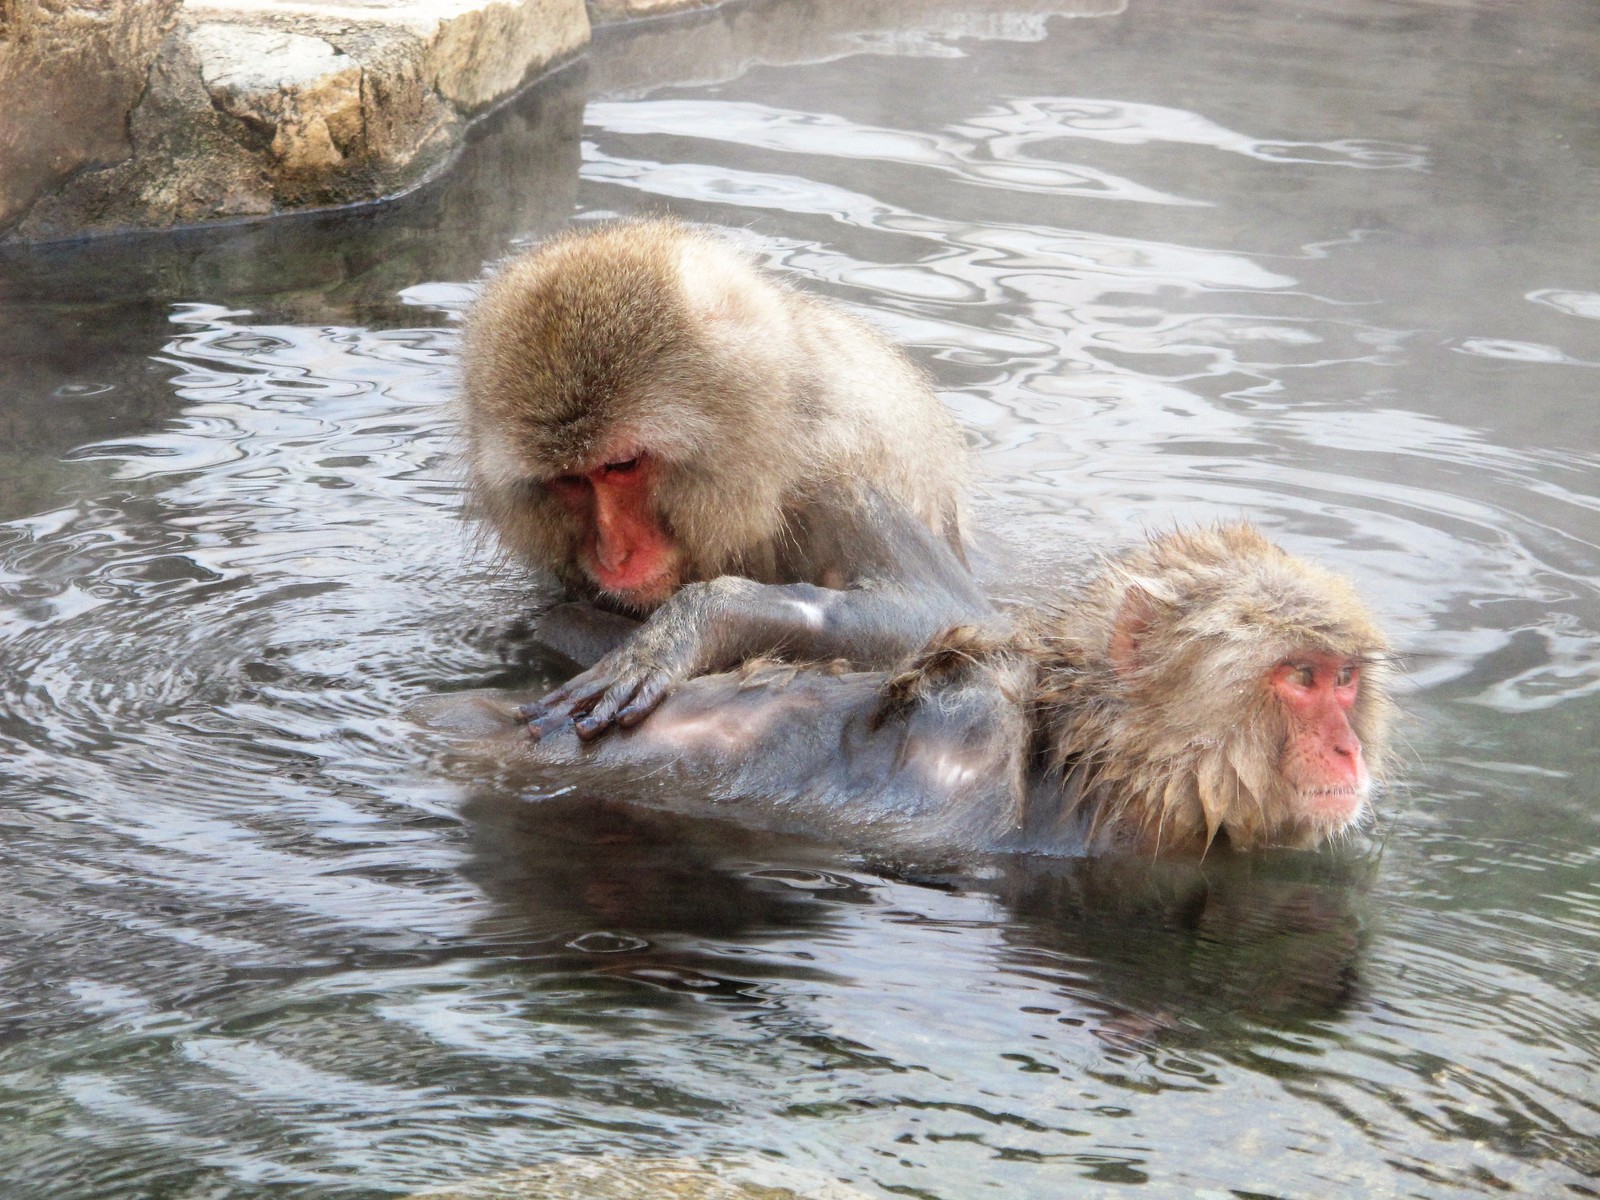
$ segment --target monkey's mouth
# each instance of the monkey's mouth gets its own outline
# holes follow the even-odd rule
[[[1370,788],[1365,786],[1346,785],[1342,786],[1303,790],[1299,796],[1298,809],[1307,823],[1325,829],[1339,829],[1358,821],[1365,808]]]
[[[605,569],[591,557],[585,563],[586,573],[602,593],[613,600],[640,610],[649,610],[658,606],[677,590],[680,572],[676,558],[659,559],[653,564],[638,566],[632,563],[624,564],[621,569]]]

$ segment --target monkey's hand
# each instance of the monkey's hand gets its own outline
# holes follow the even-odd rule
[[[521,712],[536,739],[574,719],[578,734],[587,741],[618,724],[628,728],[645,719],[677,685],[698,675],[724,670],[756,657],[770,656],[813,663],[838,658],[860,666],[888,666],[941,628],[981,610],[934,587],[917,591],[891,587],[832,589],[806,584],[764,585],[742,577],[726,576],[686,585],[662,604],[628,640],[581,674]]]
[[[739,639],[731,635],[728,591],[749,581],[723,579],[687,585],[660,607],[629,639],[577,676],[519,712],[536,740],[573,722],[580,737],[591,741],[617,724],[628,728],[641,722],[684,680],[728,665],[744,656],[741,649],[724,644]]]
[[[539,700],[518,710],[536,739],[571,722],[585,741],[599,736],[614,725],[629,727],[641,722],[678,684],[698,673],[692,666],[692,655],[652,655],[631,642]]]

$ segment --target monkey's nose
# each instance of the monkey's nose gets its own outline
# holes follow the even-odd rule
[[[631,556],[631,547],[622,539],[607,536],[607,532],[603,527],[596,538],[595,557],[597,563],[603,571],[610,573],[620,572]]]
[[[1357,787],[1361,787],[1366,776],[1361,746],[1358,739],[1352,735],[1334,742],[1331,747],[1334,754],[1331,764],[1333,772],[1341,781]]]

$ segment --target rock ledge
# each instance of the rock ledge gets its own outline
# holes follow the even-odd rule
[[[0,225],[3,242],[47,241],[129,229],[161,228],[374,200],[410,190],[447,162],[473,119],[584,48],[591,27],[583,0],[358,0],[324,4],[295,0],[13,0],[0,8]]]

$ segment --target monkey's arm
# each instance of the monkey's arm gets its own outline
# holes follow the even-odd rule
[[[587,669],[621,645],[638,630],[640,623],[637,619],[610,612],[583,601],[570,601],[553,606],[538,617],[534,631],[535,640],[539,646],[568,660],[579,669]]]
[[[734,575],[686,585],[661,605],[623,645],[525,711],[533,731],[541,737],[576,715],[579,736],[592,739],[618,723],[627,728],[643,720],[675,686],[694,676],[724,670],[757,656],[774,656],[803,661],[842,659],[857,667],[888,667],[944,628],[988,616],[994,611],[950,546],[898,506],[872,493],[846,493],[831,503],[814,505],[793,516],[791,551],[780,571],[791,578],[837,580],[844,586],[826,587],[811,583],[764,584]]]

